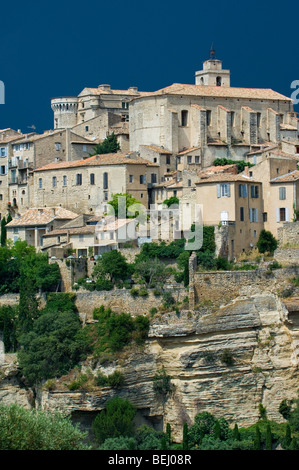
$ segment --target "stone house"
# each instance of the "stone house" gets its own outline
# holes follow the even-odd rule
[[[263,228],[263,208],[262,183],[244,174],[234,174],[224,173],[200,178],[196,184],[196,188],[197,204],[202,205],[202,221],[204,225],[223,226],[227,227],[226,240],[225,239],[226,246],[223,255],[228,256],[229,259],[233,259],[242,252],[246,251],[256,246],[260,232]]]
[[[114,194],[127,192],[137,199],[148,209],[148,188],[154,174],[156,180],[159,181],[159,166],[141,158],[134,154],[127,155],[119,153],[112,154],[97,155],[79,161],[56,163],[52,163],[37,169],[33,172],[33,183],[34,205],[44,207],[55,204],[77,212],[98,215],[107,212],[109,202]]]
[[[30,245],[34,246],[37,250],[41,250],[43,245],[43,235],[48,232],[63,225],[68,221],[77,217],[77,214],[60,207],[49,207],[43,208],[32,208],[24,212],[24,214],[15,218],[6,225],[7,233],[7,238],[12,239],[14,243],[19,239],[26,242]]]
[[[299,156],[290,155],[275,149],[263,154],[263,159],[258,158],[258,162],[253,167],[249,169],[249,173],[253,178],[262,182],[263,190],[263,203],[264,207],[262,216],[265,229],[271,231],[276,238],[278,234],[278,228],[282,226],[283,222],[291,221],[293,217],[294,209],[299,209],[297,173],[297,164],[299,160]]]

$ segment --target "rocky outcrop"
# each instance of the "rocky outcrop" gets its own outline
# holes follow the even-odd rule
[[[233,426],[236,421],[240,427],[255,423],[259,416],[258,406],[260,402],[266,407],[268,419],[283,420],[278,410],[281,400],[297,398],[299,379],[299,299],[288,299],[285,303],[272,292],[241,296],[213,311],[206,307],[194,312],[166,313],[155,317],[152,321],[148,340],[143,348],[122,354],[117,362],[106,365],[84,364],[82,371],[90,367],[95,376],[99,370],[108,375],[118,368],[125,376],[125,385],[117,391],[107,387],[81,391],[71,391],[64,385],[63,380],[58,381],[54,390],[41,390],[35,404],[45,409],[85,413],[98,411],[104,408],[107,400],[116,394],[129,400],[136,405],[143,420],[165,428],[167,422],[171,424],[174,436],[180,440],[184,422],[191,424],[196,414],[202,411],[208,411],[218,416],[225,416]],[[6,378],[1,380],[0,387],[0,399],[29,402],[24,389],[19,389],[13,381],[9,386]],[[166,396],[155,392],[153,386],[154,376],[162,367],[171,379],[172,389]]]

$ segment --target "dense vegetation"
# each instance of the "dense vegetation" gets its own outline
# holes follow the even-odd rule
[[[70,418],[58,413],[51,414],[40,410],[34,410],[32,411],[25,409],[19,405],[15,404],[8,405],[0,404],[0,450],[84,450],[89,448],[82,443],[86,435],[71,423]]]
[[[242,173],[244,170],[246,166],[251,167],[255,165],[249,162],[246,162],[242,160],[241,161],[237,161],[225,158],[218,158],[214,160],[213,165],[216,166],[224,166],[228,165],[235,164],[237,165],[237,169],[238,173]]]

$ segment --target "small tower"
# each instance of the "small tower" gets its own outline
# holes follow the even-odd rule
[[[195,72],[195,84],[198,85],[215,86],[219,86],[230,87],[230,70],[226,70],[222,69],[222,61],[217,59],[216,58],[216,54],[214,48],[212,44],[210,51],[210,58],[203,63],[203,70]]]
[[[54,113],[54,129],[67,129],[72,127],[77,124],[78,97],[63,97],[61,98],[55,98],[51,100],[51,107]]]

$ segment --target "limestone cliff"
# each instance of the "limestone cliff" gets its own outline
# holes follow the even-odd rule
[[[125,385],[119,390],[96,387],[90,390],[70,392],[64,383],[64,378],[58,380],[54,391],[40,390],[34,405],[47,409],[66,410],[73,413],[95,412],[103,408],[107,400],[116,394],[130,400],[139,409],[139,422],[154,423],[158,427],[166,426],[167,421],[171,424],[175,436],[180,440],[183,422],[191,423],[198,412],[209,411],[219,417],[224,415],[232,425],[237,422],[239,426],[249,425],[257,421],[259,402],[266,406],[268,419],[283,420],[278,411],[281,400],[296,398],[299,387],[299,298],[293,298],[285,302],[274,293],[255,292],[254,294],[240,295],[232,301],[213,310],[206,307],[194,312],[166,313],[152,319],[148,340],[143,348],[125,352],[117,362],[106,365],[85,363],[82,372],[89,366],[95,376],[99,370],[108,375],[116,369],[121,370],[125,378]],[[30,407],[32,397],[25,389],[20,388],[10,366],[0,383],[0,400],[7,402],[16,401]],[[153,386],[154,375],[163,367],[171,379],[172,391],[165,396],[155,393]]]

